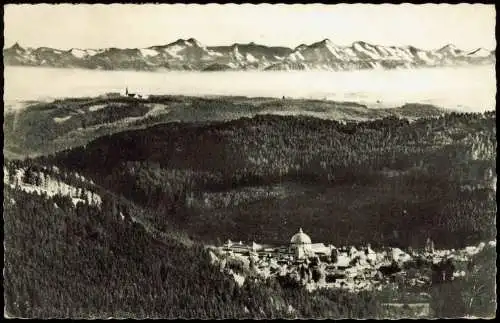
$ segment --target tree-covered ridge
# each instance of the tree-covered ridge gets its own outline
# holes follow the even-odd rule
[[[173,239],[154,240],[140,224],[120,219],[119,212],[136,215],[140,210],[125,202],[114,201],[109,195],[104,199],[102,209],[82,203],[74,207],[69,198],[60,196],[46,197],[30,194],[17,189],[6,187],[4,198],[5,238],[5,280],[6,314],[11,317],[64,318],[261,318],[328,317],[376,317],[376,300],[368,294],[354,295],[343,292],[323,291],[310,295],[304,290],[290,290],[282,287],[275,281],[257,282],[250,279],[240,288],[235,282],[209,263],[208,255],[202,246],[187,247]]]
[[[437,116],[443,114],[443,110],[430,105],[418,104],[408,104],[398,108],[388,109],[371,109],[366,106],[351,102],[343,102],[293,99],[280,100],[271,98],[224,97],[208,98],[177,96],[152,96],[137,98],[122,96],[118,92],[96,97],[59,99],[52,102],[24,102],[11,109],[7,103],[4,113],[4,131],[6,151],[10,156],[25,155],[41,155],[79,146],[83,146],[94,139],[125,130],[131,130],[168,122],[200,122],[223,121],[252,116],[263,113],[284,113],[312,115],[328,119],[347,120],[363,120],[395,116],[413,118]]]
[[[496,210],[493,197],[496,186],[496,119],[493,111],[481,114],[448,114],[435,118],[425,118],[414,121],[392,117],[367,122],[349,123],[306,117],[289,117],[265,115],[217,123],[171,123],[99,138],[88,145],[40,159],[84,174],[101,185],[163,215],[155,219],[156,224],[173,221],[193,234],[211,242],[235,235],[243,240],[285,242],[296,227],[310,225],[309,231],[320,241],[331,241],[337,244],[360,243],[422,245],[429,235],[442,247],[457,247],[495,237],[493,222]],[[259,198],[256,193],[277,185],[289,194],[286,198]],[[212,194],[208,204],[221,205],[216,209],[204,207],[206,194],[211,192],[225,194]]]
[[[73,204],[69,197],[58,195],[52,197],[27,193],[17,187],[12,188],[7,185],[4,192],[5,250],[5,288],[6,314],[11,317],[63,318],[106,318],[110,317],[147,318],[374,318],[380,316],[382,295],[366,292],[355,294],[337,290],[320,290],[310,293],[305,290],[274,279],[264,280],[248,277],[242,287],[210,264],[210,257],[199,243],[189,247],[174,238],[155,237],[140,223],[130,219],[144,216],[145,210],[101,188],[98,192],[104,199],[101,207],[83,203]],[[489,253],[480,253],[473,260],[468,279],[449,283],[433,285],[431,289],[433,314],[437,317],[470,315],[489,317],[494,310],[494,248],[488,248]],[[392,294],[398,300],[405,292]],[[29,166],[30,161],[23,161],[23,166]]]
[[[7,178],[21,168],[27,170],[29,185],[42,185],[46,177],[95,193],[103,199],[100,207],[86,203],[73,203],[70,197],[57,194],[51,196],[30,194],[15,186],[5,185],[4,191],[6,312],[11,316],[30,317],[77,317],[248,318],[373,318],[379,315],[379,298],[371,293],[350,294],[336,290],[309,292],[275,282],[247,279],[241,288],[231,278],[212,266],[205,250],[199,243],[185,244],[186,236],[212,242],[229,238],[284,244],[298,227],[305,227],[315,241],[346,245],[370,242],[374,245],[417,246],[430,236],[439,247],[457,248],[495,239],[496,120],[493,112],[482,114],[448,114],[438,118],[410,121],[394,118],[358,123],[346,123],[303,117],[258,116],[221,123],[173,123],[103,137],[87,145],[55,155],[5,163]],[[466,280],[433,287],[433,307],[436,316],[490,315],[495,306],[493,285],[494,255],[488,254],[475,261],[474,274]],[[260,196],[256,193],[271,187],[282,188],[284,197]],[[207,196],[211,197],[216,207],[206,209],[201,201]],[[146,223],[167,234],[158,236]]]
[[[266,115],[219,123],[171,123],[99,138],[87,146],[73,149],[67,157],[84,152],[93,156],[103,152],[109,156],[93,167],[103,172],[108,172],[123,160],[154,161],[167,168],[188,168],[200,170],[253,175],[257,176],[293,173],[296,169],[299,173],[318,172],[318,168],[331,171],[354,166],[365,166],[372,170],[379,170],[384,167],[403,169],[425,162],[430,158],[439,158],[438,150],[442,149],[456,159],[469,159],[476,145],[481,145],[486,152],[485,158],[491,158],[496,142],[495,116],[483,114],[459,114],[451,113],[438,118],[421,119],[411,123],[404,119],[390,117],[379,120],[356,123],[348,123],[305,117],[286,117]],[[78,162],[77,167],[92,168],[90,160]]]

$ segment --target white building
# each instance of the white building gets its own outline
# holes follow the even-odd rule
[[[304,259],[308,257],[313,255],[312,246],[311,240],[309,236],[303,232],[300,227],[298,234],[297,232],[291,239],[290,244],[290,251],[295,255],[295,259],[298,260]]]

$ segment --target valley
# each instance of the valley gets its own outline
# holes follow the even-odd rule
[[[373,109],[357,103],[311,100],[235,97],[146,96],[138,99],[111,94],[97,97],[62,99],[51,102],[30,102],[25,108],[4,113],[5,149],[17,152],[22,158],[4,155],[4,203],[7,238],[8,290],[24,291],[10,297],[9,310],[17,315],[48,316],[62,312],[77,318],[87,313],[86,308],[94,308],[99,315],[119,316],[141,304],[143,312],[134,312],[134,317],[326,317],[338,318],[385,317],[401,310],[402,315],[446,315],[447,311],[437,300],[446,299],[466,315],[486,315],[493,305],[490,291],[479,299],[473,286],[488,286],[494,266],[490,254],[496,238],[495,220],[496,208],[496,113],[461,113],[421,104],[410,104],[392,109]],[[269,246],[287,246],[291,235],[300,227],[326,245],[338,246],[342,257],[352,260],[346,250],[370,245],[378,256],[388,248],[420,260],[419,251],[430,237],[436,244],[435,264],[424,258],[425,270],[416,269],[409,263],[400,263],[402,271],[379,280],[381,288],[370,289],[371,275],[390,265],[390,259],[368,268],[360,261],[339,270],[323,259],[325,282],[312,281],[302,286],[295,276],[300,271],[292,264],[280,274],[267,275],[274,262],[259,255],[254,270],[217,251],[227,240],[264,243]],[[449,282],[430,282],[434,266],[441,266],[451,254],[462,260],[462,253],[472,252]],[[97,300],[92,304],[85,298],[65,295],[58,285],[83,290]],[[425,281],[423,286],[398,285],[397,280],[411,272],[406,282]],[[57,267],[47,259],[64,259],[65,269]],[[22,242],[31,234],[33,248]],[[281,115],[278,111],[295,111],[294,115]],[[308,113],[312,112],[326,114],[322,119]],[[40,271],[21,271],[38,265]],[[112,294],[102,292],[102,288],[113,288]],[[406,304],[415,310],[396,309]],[[222,270],[220,261],[228,263]]]

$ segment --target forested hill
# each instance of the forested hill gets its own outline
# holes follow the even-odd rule
[[[135,130],[158,124],[169,122],[205,122],[234,120],[243,117],[252,117],[258,114],[275,114],[308,115],[326,119],[345,120],[369,120],[391,116],[413,118],[438,116],[444,114],[445,110],[427,104],[408,104],[395,108],[373,108],[354,102],[345,102],[293,99],[233,97],[215,97],[209,98],[161,95],[138,98],[132,98],[115,93],[110,93],[103,96],[60,99],[49,102],[6,103],[4,111],[4,130],[5,142],[4,153],[11,157],[41,155],[84,145],[97,138],[126,130]]]
[[[86,180],[79,175],[52,167],[46,167],[28,161],[8,163],[5,168],[3,209],[5,241],[5,267],[4,271],[5,315],[11,318],[163,318],[173,319],[184,318],[271,318],[324,317],[373,317],[377,315],[375,298],[365,293],[355,295],[340,291],[322,291],[310,294],[304,289],[284,289],[275,281],[256,281],[249,279],[241,286],[211,263],[208,252],[198,243],[188,244],[181,242],[182,230],[173,235],[156,236],[138,220],[152,213]],[[82,195],[91,190],[93,198],[89,203],[75,197]]]
[[[11,317],[109,318],[113,317],[154,318],[377,318],[379,306],[377,295],[370,293],[351,294],[337,290],[320,290],[310,293],[305,290],[283,286],[275,280],[257,281],[248,276],[242,286],[213,266],[201,243],[229,239],[288,245],[292,233],[302,226],[316,242],[332,243],[337,246],[370,243],[385,246],[420,247],[430,235],[438,248],[457,248],[495,239],[496,200],[496,118],[493,112],[482,114],[447,114],[438,118],[420,119],[413,122],[393,117],[370,122],[344,123],[305,117],[258,116],[221,123],[171,123],[102,137],[82,147],[40,158],[6,162],[4,167],[5,277],[5,313]],[[472,298],[473,313],[461,311],[462,295],[473,287],[459,283],[437,294],[435,299],[451,305],[454,315],[490,315],[491,306]],[[484,286],[487,295],[492,294],[490,275],[494,257],[479,260],[478,282],[472,286]],[[152,231],[166,233],[160,240]],[[143,222],[131,219],[144,219],[154,230],[149,229]],[[437,310],[436,316],[448,315]]]
[[[104,136],[84,146],[57,154],[57,158],[70,167],[98,172],[108,172],[124,160],[152,161],[168,168],[185,168],[210,171],[245,172],[291,173],[296,168],[300,172],[315,166],[324,169],[350,167],[354,164],[362,164],[372,169],[392,166],[401,169],[419,161],[408,155],[423,148],[432,151],[451,145],[464,144],[479,136],[477,144],[487,144],[495,140],[495,117],[491,114],[463,114],[453,113],[439,118],[423,119],[410,123],[407,119],[392,117],[357,123],[317,119],[312,117],[263,115],[224,122],[200,123],[167,123],[139,130],[126,131],[110,136]],[[394,152],[390,159],[378,160],[389,151]],[[407,153],[399,156],[398,151]],[[464,154],[472,152],[465,149]]]
[[[494,207],[491,203],[491,196],[496,188],[496,134],[495,113],[488,112],[481,114],[447,114],[438,118],[420,119],[412,122],[394,117],[359,123],[344,123],[307,117],[261,115],[222,123],[171,123],[99,138],[85,146],[39,160],[81,172],[107,188],[143,205],[166,211],[166,218],[173,218],[190,232],[210,241],[236,234],[239,238],[285,242],[295,226],[309,226],[309,232],[320,240],[334,239],[335,244],[369,241],[381,243],[423,243],[429,234],[444,245],[462,244],[493,234]],[[262,198],[257,191],[270,191],[274,184],[282,193],[280,198]]]

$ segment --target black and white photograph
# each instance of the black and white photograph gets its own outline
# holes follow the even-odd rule
[[[457,4],[179,4],[122,4],[4,4],[3,174],[4,319],[391,319],[496,318],[497,150],[496,123],[496,12],[494,4],[461,3]]]

